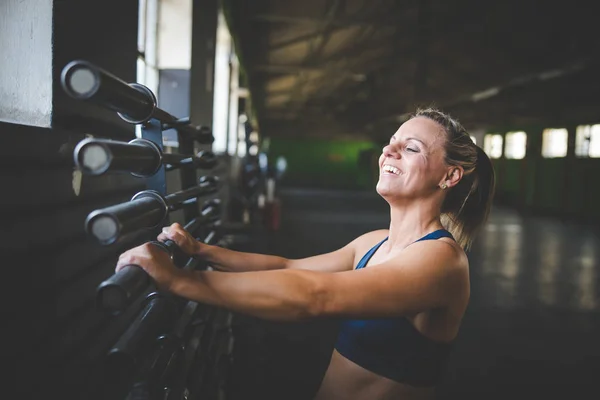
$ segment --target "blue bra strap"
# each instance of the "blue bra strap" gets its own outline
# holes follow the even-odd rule
[[[426,235],[420,239],[419,238],[416,242],[427,240],[435,240],[441,238],[446,237],[450,238],[454,240],[454,238],[450,232],[444,229],[440,229]]]
[[[361,259],[357,265],[355,269],[359,269],[364,268],[370,259],[373,255],[379,248],[388,238],[387,237],[384,239],[369,250]]]
[[[387,237],[371,248],[361,259],[357,265],[355,269],[359,269],[364,268],[370,259],[373,255],[388,238]],[[420,241],[429,240],[435,240],[444,237],[448,237],[454,240],[454,238],[450,232],[444,229],[440,229],[426,235],[423,237],[415,241],[415,243]]]

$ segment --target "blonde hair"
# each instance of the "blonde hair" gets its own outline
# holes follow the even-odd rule
[[[466,250],[470,248],[474,238],[488,218],[495,189],[495,173],[490,159],[482,149],[474,144],[470,136],[463,126],[449,115],[435,108],[417,109],[411,118],[424,117],[434,121],[443,127],[447,135],[445,143],[445,163],[450,166],[461,166],[464,171],[463,176],[457,185],[449,189],[442,205],[442,224],[454,237],[458,244]]]

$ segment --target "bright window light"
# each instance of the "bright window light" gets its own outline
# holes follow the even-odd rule
[[[156,95],[158,94],[158,86],[159,74],[157,66],[157,32],[158,10],[158,0],[139,0],[138,17],[138,49],[139,55],[137,59],[136,70],[136,82],[145,85]],[[137,124],[135,128],[136,136],[141,138],[141,124]]]
[[[484,137],[484,150],[488,155],[491,159],[497,159],[502,156],[503,140],[503,136],[499,134],[486,134]]]
[[[505,157],[508,159],[524,159],[526,152],[526,148],[527,136],[525,132],[521,131],[515,132],[508,132],[505,137]]]
[[[593,125],[579,125],[576,130],[575,152],[575,156],[584,158],[588,157],[592,158],[596,158],[600,157],[600,124]]]
[[[158,31],[157,48],[157,66],[159,70],[168,69],[180,69],[189,70],[191,66],[192,13],[192,0],[160,0],[158,23],[157,27]]]
[[[568,133],[567,129],[561,128],[557,129],[553,128],[548,128],[543,131],[542,146],[542,156],[545,158],[558,158],[567,156],[568,138]]]
[[[215,55],[214,86],[213,117],[213,123],[212,128],[214,139],[212,146],[212,150],[216,153],[221,154],[226,152],[228,147],[227,138],[227,131],[229,127],[228,112],[230,101],[230,68],[229,64],[232,53],[232,39],[225,20],[223,13],[219,11],[217,27]]]

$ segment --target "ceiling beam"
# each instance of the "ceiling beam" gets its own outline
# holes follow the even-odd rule
[[[269,47],[268,51],[274,51],[312,39],[317,36],[322,35],[322,30],[318,30],[312,32],[281,41],[273,44]],[[335,30],[340,30],[346,27],[336,27]]]
[[[449,99],[439,101],[438,107],[446,109],[446,108],[455,107],[463,104],[478,103],[495,97],[508,90],[526,87],[534,83],[538,83],[566,77],[589,68],[597,63],[597,60],[589,58],[567,64],[553,69],[548,69],[540,72],[520,76],[513,78],[508,81],[498,85],[488,87],[478,91],[470,93],[466,93]],[[412,111],[388,115],[377,119],[382,120],[390,119],[399,122],[404,122],[409,116]]]
[[[333,32],[347,28],[357,26],[365,29],[369,28],[378,29],[384,27],[391,27],[396,28],[405,23],[404,19],[411,16],[409,13],[394,12],[391,14],[387,8],[384,13],[368,14],[364,8],[355,14],[344,17],[344,20],[351,21],[361,21],[370,23],[347,24],[335,22],[341,22],[336,18],[328,20],[324,19],[319,19],[319,21],[331,21],[330,31]],[[273,44],[269,47],[269,51],[273,51],[303,42],[311,39],[322,34],[322,29],[311,32],[277,42]],[[387,24],[382,22],[390,18],[390,14],[396,16],[391,23]],[[283,17],[285,19],[291,17]]]
[[[343,14],[345,7],[345,0],[331,0],[326,12],[326,18],[322,24],[320,31],[321,31],[321,35],[310,40],[309,53],[303,62],[307,63],[314,63],[317,58],[321,55],[324,48],[329,41],[334,27],[335,26],[330,23],[341,14]],[[302,88],[306,80],[306,76],[300,73],[292,89],[288,104],[290,106],[294,103],[299,103],[302,95]],[[302,107],[295,106],[297,110]]]
[[[331,68],[331,63],[346,62],[352,59],[360,60],[364,58],[364,52],[375,52],[391,48],[388,43],[379,39],[377,40],[370,40],[366,42],[360,42],[338,53],[326,58],[321,58],[310,61],[306,61],[299,64],[263,64],[249,65],[248,68],[252,70],[258,70],[268,72],[288,72],[297,72],[309,70],[318,70],[326,68]]]
[[[341,28],[355,26],[372,26],[377,27],[384,26],[393,27],[397,26],[398,22],[397,20],[383,18],[380,16],[375,16],[364,19],[354,16],[338,17],[331,19],[324,17],[320,18],[316,17],[304,17],[269,14],[258,14],[250,17],[251,21],[273,23],[280,23],[303,24],[316,25],[329,24],[333,26]]]
[[[326,69],[326,66],[314,65],[288,64],[257,64],[252,66],[253,71],[269,72],[276,73],[281,73],[296,74],[302,72],[320,72]]]

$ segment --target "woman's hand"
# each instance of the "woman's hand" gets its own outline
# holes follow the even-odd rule
[[[126,265],[137,265],[147,272],[154,281],[159,290],[170,291],[177,279],[183,276],[183,271],[174,265],[170,256],[166,251],[151,243],[146,243],[129,250],[120,255],[115,270],[116,273]]]
[[[160,241],[171,240],[176,243],[181,250],[186,254],[190,256],[201,256],[202,244],[191,235],[178,223],[173,223],[171,226],[162,228],[162,233],[158,235],[157,239]]]

